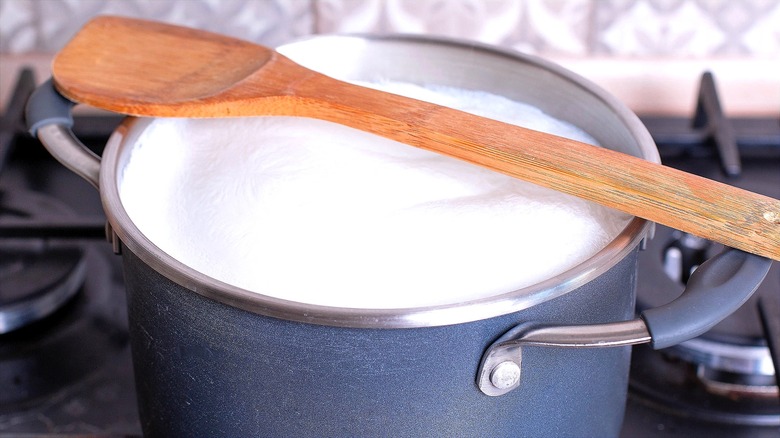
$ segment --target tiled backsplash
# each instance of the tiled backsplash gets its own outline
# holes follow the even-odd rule
[[[726,108],[738,112],[774,112],[780,110],[780,1],[774,0],[3,0],[0,4],[0,55],[5,61],[31,54],[53,54],[91,17],[98,14],[117,14],[154,19],[206,29],[273,46],[310,34],[341,32],[402,33],[434,34],[481,41],[540,55],[553,60],[595,81],[617,95],[638,111],[676,112],[690,107],[698,75],[705,70],[713,70],[725,92]],[[659,96],[676,97],[677,102],[661,101]]]

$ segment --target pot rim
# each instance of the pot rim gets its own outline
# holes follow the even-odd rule
[[[459,303],[411,308],[377,309],[351,308],[316,305],[282,299],[246,290],[210,277],[180,262],[156,246],[136,227],[121,203],[118,188],[120,158],[125,148],[153,119],[128,117],[117,129],[108,140],[102,159],[100,175],[100,189],[103,205],[114,239],[118,238],[124,247],[153,269],[181,286],[210,299],[257,314],[293,321],[332,326],[358,328],[408,328],[441,326],[481,320],[516,312],[550,300],[576,289],[607,271],[628,255],[646,237],[651,236],[653,224],[635,216],[616,238],[590,258],[562,273],[537,284],[501,294]],[[618,100],[591,82],[551,62],[529,55],[485,44],[448,38],[412,35],[319,35],[302,40],[338,38],[391,41],[432,44],[460,48],[476,49],[489,54],[512,58],[538,66],[586,90],[614,112],[617,118],[636,139],[644,159],[660,162],[657,149],[650,135],[637,116]]]

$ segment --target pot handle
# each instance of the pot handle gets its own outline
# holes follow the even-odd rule
[[[477,375],[477,383],[481,391],[487,395],[494,396],[502,395],[520,386],[522,347],[531,346],[579,348],[624,346],[645,343],[649,343],[655,349],[665,348],[688,340],[703,334],[723,319],[735,311],[750,298],[766,276],[772,263],[770,259],[729,248],[700,265],[691,276],[682,295],[666,305],[643,311],[639,317],[633,320],[602,324],[562,326],[522,323],[509,330],[491,345],[483,355]]]
[[[38,138],[51,155],[66,167],[89,182],[94,187],[99,190],[100,158],[91,151],[78,140],[71,131],[74,122],[71,111],[76,104],[61,95],[55,88],[51,79],[38,86],[28,100],[26,108],[26,119],[29,132]]]

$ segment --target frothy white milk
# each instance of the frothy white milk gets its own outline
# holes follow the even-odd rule
[[[259,293],[305,303],[356,308],[402,308],[455,303],[512,291],[555,276],[589,258],[615,237],[631,218],[625,214],[453,159],[331,123],[311,119],[279,117],[231,119],[157,119],[150,124],[136,144],[120,179],[120,198],[136,227],[162,250],[191,267],[221,281]],[[592,143],[593,139],[579,129],[548,116],[533,107],[490,94],[440,87],[420,87],[409,84],[390,83],[372,86],[508,122]]]

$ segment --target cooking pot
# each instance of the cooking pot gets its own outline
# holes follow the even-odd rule
[[[110,138],[101,160],[88,152],[70,132],[72,104],[58,95],[49,82],[36,91],[28,107],[28,124],[53,155],[99,189],[108,221],[108,238],[122,255],[128,298],[131,342],[143,430],[150,436],[616,436],[620,430],[626,397],[631,344],[650,342],[659,349],[699,335],[743,303],[763,280],[771,261],[731,249],[700,266],[682,296],[666,306],[634,315],[636,256],[653,225],[635,217],[615,239],[588,260],[539,284],[488,298],[447,305],[402,309],[353,309],[304,304],[254,293],[217,281],[167,255],[138,230],[123,207],[118,194],[118,181],[135,141],[151,121],[128,117]],[[634,114],[595,85],[553,64],[531,56],[474,43],[424,37],[320,36],[283,46],[279,51],[311,68],[341,79],[371,81],[379,78],[425,85],[434,84],[486,91],[536,106],[549,114],[585,129],[603,146],[652,161],[659,161],[652,139]]]

